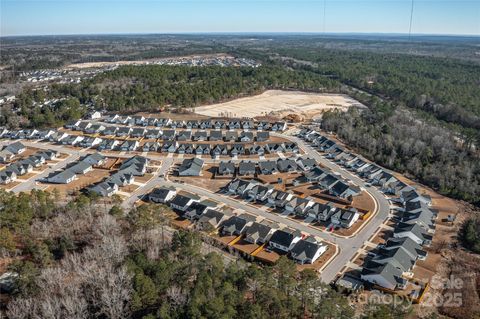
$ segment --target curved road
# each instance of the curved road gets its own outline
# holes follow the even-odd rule
[[[321,274],[322,280],[327,283],[335,279],[337,274],[355,255],[358,250],[376,231],[388,216],[390,207],[389,202],[382,193],[375,188],[365,186],[366,182],[357,176],[341,167],[327,160],[309,145],[299,138],[293,136],[275,133],[271,133],[271,135],[285,138],[295,143],[304,151],[306,155],[336,172],[344,178],[350,180],[367,191],[375,199],[377,206],[377,212],[363,228],[354,236],[349,238],[339,237],[327,232],[321,231],[308,225],[263,210],[244,202],[236,200],[224,194],[211,192],[210,190],[187,184],[182,184],[165,180],[161,175],[167,172],[173,163],[181,159],[148,154],[150,159],[162,160],[162,165],[155,177],[139,188],[123,203],[124,208],[132,205],[145,194],[155,187],[163,185],[170,186],[224,203],[236,209],[241,209],[252,214],[260,216],[316,236],[339,246],[340,252],[324,269]],[[75,159],[79,155],[89,150],[74,151],[61,146],[49,144],[25,142],[21,141],[26,145],[35,147],[55,149],[71,155],[69,161]],[[34,181],[38,176],[25,183],[30,186],[34,186]],[[19,187],[13,191],[22,191],[24,187]],[[118,157],[131,157],[132,155],[125,154]],[[214,162],[219,160],[204,159],[208,162]],[[59,168],[60,164],[53,166],[54,170]],[[54,171],[51,167],[48,171]]]

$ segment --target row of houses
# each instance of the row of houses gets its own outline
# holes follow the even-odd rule
[[[264,185],[255,181],[238,179],[235,179],[226,186],[226,191],[231,195],[239,196],[244,199],[250,201],[255,201],[283,211],[290,214],[307,219],[311,222],[320,222],[325,223],[329,222],[336,226],[345,228],[349,228],[360,218],[360,213],[354,208],[345,209],[339,208],[330,203],[323,204],[316,202],[312,199],[308,198],[304,198],[297,196],[292,193],[279,190],[270,185]]]
[[[319,150],[324,153],[326,158],[347,169],[365,180],[372,185],[377,186],[383,192],[388,195],[399,196],[404,192],[413,190],[415,189],[397,178],[390,172],[375,164],[367,161],[361,157],[346,150],[334,141],[324,136],[315,130],[305,129],[300,131],[298,136],[304,139]],[[430,202],[430,199],[426,196],[421,197]],[[400,199],[398,200],[405,202],[404,200]]]
[[[53,135],[56,131],[52,129],[40,130],[33,129],[13,130],[9,130],[5,128],[0,128],[0,138],[19,139],[46,139]]]
[[[211,144],[203,143],[199,144],[183,143],[179,143],[175,141],[166,141],[161,144],[157,142],[146,142],[140,149],[143,151],[167,153],[189,154],[218,156],[223,155],[237,156],[242,155],[253,155],[264,156],[265,154],[286,153],[298,153],[299,150],[297,144],[293,142],[277,143],[270,143],[262,145],[256,144],[251,145],[239,144]]]
[[[144,176],[147,170],[148,159],[144,157],[140,156],[134,156],[123,162],[117,171],[100,182],[96,184],[92,185],[87,188],[88,191],[95,193],[101,196],[107,197],[111,196],[116,193],[119,189],[121,187],[129,185],[133,183],[136,176]]]
[[[179,212],[181,216],[195,223],[196,227],[204,230],[219,229],[220,234],[227,236],[242,236],[244,241],[253,244],[261,245],[268,244],[269,248],[289,255],[292,259],[301,264],[309,263],[313,263],[326,251],[328,247],[314,238],[304,236],[300,231],[288,228],[282,229],[275,223],[265,220],[257,221],[255,216],[244,214],[230,216],[223,212],[218,210],[208,204],[199,202],[197,197],[185,195],[176,194],[175,189],[162,187],[154,190],[149,194],[149,200],[156,203],[169,204],[171,208]]]
[[[305,171],[309,170],[316,166],[316,160],[309,158],[301,157],[296,159],[294,158],[262,161],[258,162],[242,161],[237,165],[230,161],[221,161],[217,169],[217,174],[223,176],[233,176],[236,174],[243,176],[256,175],[254,174],[270,175],[278,173],[296,172],[297,170]]]
[[[83,156],[78,161],[67,166],[65,169],[53,172],[41,180],[44,182],[58,184],[68,184],[72,182],[77,179],[77,175],[83,175],[91,171],[94,166],[100,166],[104,164],[106,159],[105,156],[98,153],[94,153]]]
[[[251,132],[253,131],[239,131],[231,130],[227,131],[215,130],[210,131],[202,130],[198,130],[194,132],[190,130],[183,130],[169,129],[165,130],[157,129],[148,129],[140,127],[134,128],[128,127],[106,126],[99,124],[92,124],[89,122],[80,122],[79,126],[67,127],[76,130],[81,131],[87,134],[99,134],[103,136],[111,136],[124,137],[141,138],[186,141],[207,141],[254,142],[252,141],[263,142],[268,141],[270,137],[270,133],[267,131]]]
[[[325,153],[326,157],[356,174],[389,196],[391,201],[400,205],[393,218],[395,225],[392,236],[383,244],[378,246],[376,250],[370,253],[363,266],[360,278],[365,282],[391,290],[404,289],[408,286],[408,279],[413,277],[412,271],[417,261],[426,259],[427,254],[423,248],[430,245],[435,229],[435,221],[437,217],[437,212],[431,209],[431,197],[421,194],[413,187],[401,181],[392,174],[379,166],[343,149],[332,140],[313,130],[302,130],[298,135],[310,143],[319,150]]]
[[[147,142],[140,146],[139,140],[120,140],[90,136],[74,135],[63,132],[52,132],[46,139],[51,142],[62,145],[67,145],[85,148],[96,148],[100,151],[108,150],[123,151],[133,151],[156,152],[186,154],[207,155],[217,156],[226,155],[234,156],[243,155],[257,155],[262,156],[266,154],[279,153],[298,153],[299,149],[297,144],[293,142],[275,143],[246,145],[239,143],[233,144],[191,143],[180,143],[173,138],[163,141],[163,143],[155,142]]]
[[[16,180],[18,176],[21,176],[30,173],[34,168],[39,167],[44,164],[48,160],[54,160],[57,156],[57,152],[52,150],[47,150],[34,153],[36,154],[31,155],[24,159],[18,161],[7,166],[4,170],[0,171],[0,184],[8,184]]]
[[[252,129],[264,131],[285,131],[288,123],[279,121],[275,122],[264,121],[242,120],[189,120],[185,121],[183,120],[177,121],[167,118],[160,118],[137,116],[122,116],[115,114],[105,119],[105,123],[120,124],[131,126],[150,126],[174,128],[197,129],[227,129],[231,130],[236,129]],[[79,125],[79,123],[70,123],[74,125]]]

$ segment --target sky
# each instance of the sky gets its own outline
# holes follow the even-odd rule
[[[24,35],[87,34],[136,33],[199,33],[220,32],[224,33],[277,32],[376,33],[409,33],[412,0],[224,0],[52,0],[0,0],[0,36]],[[480,35],[480,0],[414,0],[411,30],[413,34],[447,34]]]

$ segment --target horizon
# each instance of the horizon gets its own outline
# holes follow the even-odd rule
[[[270,0],[228,0],[224,1],[214,0],[199,1],[189,0],[174,1],[170,0],[125,0],[118,2],[107,0],[94,1],[90,0],[1,0],[1,36],[95,35],[140,34],[274,34],[282,33],[295,34],[372,34],[471,36],[480,36],[480,1],[464,0],[459,1],[447,0],[438,1],[420,0],[364,0],[360,1],[346,0],[281,0],[274,2]]]
[[[254,35],[265,36],[270,35],[274,36],[285,35],[295,35],[304,36],[312,35],[329,37],[334,36],[368,36],[391,37],[451,37],[474,38],[480,38],[480,34],[451,34],[429,33],[398,33],[376,32],[299,32],[292,32],[282,31],[272,32],[254,31],[244,32],[240,31],[236,32],[231,32],[214,31],[210,32],[139,32],[128,32],[106,33],[73,33],[39,34],[6,35],[0,35],[0,38],[43,37],[50,37],[63,36],[67,37],[72,36],[130,36],[134,35],[143,36],[190,36],[213,35],[226,36],[233,35],[237,36],[248,35]]]

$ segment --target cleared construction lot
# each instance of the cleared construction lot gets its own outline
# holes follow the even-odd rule
[[[327,110],[336,109],[346,111],[350,106],[364,107],[361,103],[348,96],[339,94],[326,94],[308,93],[296,91],[270,90],[256,96],[237,99],[228,102],[198,107],[195,108],[195,112],[202,115],[216,117],[220,116],[239,117],[254,117],[268,115],[277,115],[281,116],[293,113],[308,117],[312,117],[320,114]]]

